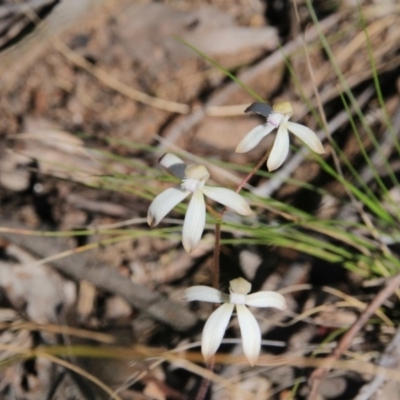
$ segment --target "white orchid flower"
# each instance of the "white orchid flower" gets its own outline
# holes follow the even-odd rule
[[[261,307],[272,307],[283,311],[286,307],[286,302],[284,297],[280,293],[271,291],[262,291],[250,294],[251,284],[243,278],[238,278],[230,281],[230,294],[224,293],[214,288],[205,286],[194,286],[185,290],[184,296],[187,301],[203,301],[217,303],[224,303],[211,314],[206,323],[203,330],[201,345],[201,351],[206,361],[215,354],[222,341],[223,336],[235,307],[242,337],[242,342],[244,353],[249,362],[253,367],[259,356],[261,345],[261,332],[258,323],[253,315],[246,306]]]
[[[264,103],[253,103],[246,111],[253,111],[263,115],[267,118],[267,122],[257,126],[246,135],[239,144],[236,149],[236,153],[243,153],[251,150],[258,145],[260,141],[276,128],[278,129],[274,143],[267,162],[267,167],[270,172],[280,167],[286,158],[289,151],[289,132],[293,133],[314,151],[319,154],[325,153],[322,143],[314,131],[307,127],[297,123],[290,122],[289,120],[293,113],[293,108],[289,102],[276,103],[272,108]]]
[[[191,252],[198,244],[201,238],[205,225],[206,216],[204,195],[205,196],[227,207],[232,209],[241,215],[247,216],[252,214],[250,207],[244,198],[234,191],[225,188],[217,187],[211,187],[205,185],[210,176],[207,168],[203,165],[191,165],[187,166],[180,158],[172,154],[167,153],[159,161],[161,165],[168,169],[171,173],[180,178],[182,182],[180,186],[167,189],[156,197],[151,204],[148,211],[147,222],[152,227],[156,226],[175,206],[191,194],[193,194],[187,209],[183,226],[182,241],[184,247],[187,252]]]

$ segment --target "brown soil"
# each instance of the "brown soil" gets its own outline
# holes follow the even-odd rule
[[[191,285],[211,283],[213,244],[212,229],[208,230],[199,248],[188,256],[178,240],[141,235],[115,243],[97,243],[108,238],[95,229],[107,226],[125,230],[128,221],[143,229],[150,200],[137,195],[136,181],[130,186],[128,176],[141,176],[142,182],[157,193],[165,186],[156,180],[157,160],[165,151],[185,151],[190,162],[192,154],[218,163],[231,162],[241,166],[255,164],[274,139],[269,136],[258,149],[246,154],[233,153],[238,141],[263,119],[242,112],[254,99],[220,71],[182,43],[183,39],[234,73],[271,104],[282,99],[292,102],[295,112],[293,119],[317,130],[317,121],[307,108],[322,106],[335,140],[372,190],[378,190],[368,171],[340,99],[341,84],[320,43],[305,2],[298,1],[299,21],[291,3],[253,0],[136,1],[120,0],[0,1],[0,302],[1,345],[0,396],[5,399],[109,399],[99,381],[118,392],[121,399],[245,399],[290,398],[292,387],[299,385],[295,398],[306,398],[310,393],[306,382],[311,372],[294,358],[308,355],[336,329],[349,327],[359,317],[361,306],[350,302],[347,308],[336,307],[338,294],[325,289],[325,285],[369,304],[383,282],[365,289],[365,280],[339,263],[323,261],[297,249],[264,245],[225,245],[221,252],[221,288],[226,289],[230,280],[242,275],[252,282],[254,291],[309,285],[305,291],[288,293],[289,313],[255,311],[265,339],[278,341],[263,346],[264,364],[251,369],[240,359],[219,358],[214,371],[225,380],[211,384],[187,361],[179,363],[172,357],[159,365],[153,359],[162,350],[182,348],[181,358],[204,365],[196,347],[185,357],[186,344],[200,340],[202,327],[213,307],[207,304],[186,306],[181,300],[182,290]],[[325,34],[329,37],[337,63],[383,148],[387,136],[385,118],[373,89],[373,76],[357,9],[349,0],[348,2],[314,2]],[[263,194],[322,219],[328,218],[361,221],[342,184],[330,177],[313,158],[304,156],[296,166],[283,167],[269,178],[257,176],[249,183]],[[396,1],[376,10],[372,2],[363,2],[372,50],[390,120],[398,121],[399,15]],[[319,389],[319,398],[351,399],[371,376],[364,372],[343,369],[328,376]],[[382,352],[394,333],[394,326],[370,324],[354,341],[350,350],[355,353]],[[210,167],[214,183],[234,188],[245,174],[232,169],[226,177],[219,168]],[[59,238],[29,235],[26,229],[56,232],[91,230],[87,235]],[[270,213],[257,216],[274,224],[289,224],[294,221],[272,204]],[[326,191],[322,194],[277,180],[280,176],[311,184]],[[59,360],[29,351],[62,344]],[[220,350],[223,355],[242,355],[241,347],[226,343]],[[297,315],[324,304],[319,312],[285,326]],[[277,368],[268,364],[273,355],[286,355],[289,361]],[[373,145],[357,119],[365,148],[374,156]],[[385,155],[396,173],[399,167],[388,144]],[[232,322],[226,337],[240,338],[238,326]],[[332,148],[326,139],[326,161],[333,166]],[[70,257],[37,262],[69,250]],[[376,166],[382,178],[387,178],[379,155]],[[85,344],[84,358],[70,350]],[[80,246],[93,246],[91,252],[76,252]],[[342,166],[346,178],[351,179],[348,167]],[[392,185],[391,196],[399,189]],[[384,304],[393,313],[393,304]]]

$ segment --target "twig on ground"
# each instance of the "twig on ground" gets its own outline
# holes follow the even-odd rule
[[[398,288],[400,284],[400,273],[387,282],[389,283],[379,292],[375,298],[352,326],[341,339],[338,345],[331,355],[324,360],[323,365],[313,372],[310,377],[311,390],[309,395],[308,400],[316,400],[318,397],[318,393],[319,387],[322,381],[326,376],[332,367],[338,360],[343,353],[347,350],[356,334],[361,330],[368,320],[376,311]]]
[[[53,45],[69,60],[76,65],[85,70],[97,78],[100,82],[133,100],[137,101],[155,108],[177,113],[185,114],[189,112],[190,108],[188,105],[154,97],[130,87],[119,81],[109,73],[93,65],[77,53],[72,50],[62,42],[55,37],[53,40]]]
[[[121,82],[105,71],[93,65],[83,57],[71,49],[54,35],[50,36],[50,40],[54,47],[69,60],[77,66],[85,70],[97,78],[102,83],[124,95],[131,99],[156,108],[172,112],[185,114],[189,112],[190,108],[188,105],[175,102],[154,97],[130,87]],[[32,8],[22,10],[30,20],[38,25],[42,22],[42,21]]]
[[[391,128],[388,128],[384,133],[382,139],[380,143],[380,149],[378,152],[375,148],[370,156],[371,164],[375,166],[376,170],[380,173],[385,173],[383,158],[389,159],[390,154],[393,149],[393,138],[391,134]],[[394,113],[391,124],[394,132],[400,132],[400,105],[398,105],[396,110]],[[370,182],[373,178],[373,173],[368,165],[365,165],[359,173],[362,178],[366,183]]]
[[[68,257],[58,258],[54,257],[51,263],[59,272],[77,281],[86,280],[92,283],[98,288],[120,296],[135,308],[156,320],[166,324],[179,331],[185,331],[193,327],[197,321],[196,317],[183,304],[172,301],[161,295],[133,282],[128,278],[121,275],[116,271],[104,264],[99,263],[95,258],[87,253],[79,253],[71,251]],[[48,257],[50,252],[56,254],[70,250],[67,245],[61,238],[34,236],[13,232],[0,232],[0,236],[22,247],[40,258]],[[0,225],[16,229],[26,229],[23,225],[14,221],[0,218]]]
[[[399,326],[393,338],[378,361],[378,365],[383,367],[398,368],[400,361],[400,326]],[[383,374],[377,374],[369,383],[363,386],[359,393],[353,400],[367,400],[371,399],[373,395],[382,385],[388,378]]]
[[[21,74],[29,68],[43,53],[47,49],[50,39],[62,33],[84,18],[88,21],[88,15],[90,15],[92,21],[101,5],[106,2],[110,3],[110,0],[70,0],[68,1],[61,1],[43,21],[36,16],[33,20],[38,26],[29,34],[25,36],[19,41],[0,53],[0,84],[3,90],[6,88],[11,89],[21,77]],[[19,10],[32,20],[32,16],[36,15],[31,4],[26,4],[22,8],[22,4],[18,4]]]

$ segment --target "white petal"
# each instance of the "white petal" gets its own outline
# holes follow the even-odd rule
[[[261,332],[258,323],[252,313],[248,310],[246,306],[242,305],[237,305],[236,307],[239,324],[241,332],[243,349],[246,357],[250,364],[253,366],[257,360],[259,356],[261,345]]]
[[[218,290],[214,288],[206,286],[199,285],[195,286],[189,288],[184,291],[184,297],[186,301],[203,301],[216,303],[229,302],[229,295]]]
[[[325,150],[321,141],[316,134],[316,133],[309,128],[303,125],[291,122],[287,122],[286,125],[287,129],[299,138],[315,152],[319,154],[325,153]]]
[[[183,227],[182,240],[183,245],[186,251],[190,252],[196,248],[201,238],[204,229],[206,216],[205,209],[205,203],[203,193],[199,190],[194,192],[189,204],[186,214]]]
[[[253,214],[251,209],[247,202],[242,196],[235,192],[229,189],[218,187],[203,186],[202,190],[203,194],[211,199],[232,209],[238,213],[238,214],[248,216]]]
[[[205,360],[207,360],[216,353],[217,350],[220,345],[234,308],[234,305],[226,303],[222,305],[213,312],[208,319],[204,327],[202,335],[201,348],[202,353]]]
[[[148,224],[152,227],[157,225],[173,208],[190,194],[190,192],[186,192],[182,190],[178,187],[173,187],[164,191],[157,196],[156,197],[151,204],[148,211],[147,220]]]
[[[271,171],[275,170],[280,167],[286,158],[289,150],[289,139],[288,130],[283,123],[279,128],[269,157],[267,163],[268,170]]]
[[[249,151],[256,147],[260,141],[272,131],[276,127],[269,123],[264,123],[266,124],[259,125],[252,129],[242,140],[238,145],[235,151],[237,153],[244,153]]]
[[[166,153],[160,158],[159,163],[161,165],[165,168],[172,174],[177,177],[181,179],[184,179],[185,175],[185,170],[187,166],[179,157],[171,153]]]
[[[257,292],[246,296],[246,305],[250,306],[259,307],[272,307],[277,309],[282,310],[286,309],[286,301],[284,297],[280,293],[272,291],[260,291],[262,292]]]

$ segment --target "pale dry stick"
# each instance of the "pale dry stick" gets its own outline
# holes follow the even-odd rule
[[[244,399],[248,399],[250,395],[249,391],[245,388],[235,384],[229,379],[223,377],[209,369],[205,369],[197,364],[187,359],[183,359],[172,354],[168,353],[165,357],[165,360],[170,362],[172,364],[191,372],[196,375],[201,376],[206,380],[211,381],[220,385],[227,388],[232,394],[235,393],[239,398]],[[232,359],[231,362],[235,362]],[[215,356],[216,359],[219,358]]]
[[[112,399],[117,400],[123,400],[117,393],[95,376],[89,373],[82,368],[78,366],[60,358],[52,355],[40,350],[36,350],[34,353],[36,357],[41,357],[46,359],[50,361],[55,364],[60,365],[65,368],[74,372],[90,381],[107,393]]]
[[[49,324],[39,324],[32,322],[0,322],[0,329],[3,330],[7,329],[11,331],[23,330],[34,331],[38,331],[49,332],[59,334],[65,334],[76,337],[93,340],[104,343],[115,343],[115,338],[111,335],[102,333],[68,326]]]
[[[315,77],[316,86],[320,87],[319,94],[322,103],[324,104],[337,97],[345,91],[339,88],[331,82],[328,83],[324,81],[324,76],[321,76],[320,70],[318,70]],[[400,64],[400,56],[392,56],[387,61],[384,57],[388,57],[388,49],[380,47],[378,54],[374,54],[374,58],[381,58],[385,61],[381,61],[376,67],[376,70],[382,73],[392,70]],[[347,87],[351,89],[363,82],[371,78],[371,72],[367,69],[364,71],[358,71],[346,77]],[[309,106],[305,104],[301,107],[296,107],[296,116],[300,118],[309,111]],[[313,91],[313,88],[302,88],[306,98],[309,97],[308,92]],[[390,43],[400,43],[399,38],[397,37],[391,39]],[[223,106],[220,111],[216,108],[216,114],[217,116],[219,111],[223,116],[224,112]],[[385,42],[385,46],[387,47],[391,46],[390,50],[393,50],[393,44],[389,45]],[[331,66],[327,60],[328,69],[330,72]],[[312,105],[314,105],[315,101],[312,101]]]
[[[304,160],[312,151],[307,147],[305,146],[289,159],[269,180],[252,191],[256,195],[264,197],[270,197],[275,191],[279,189],[282,184],[289,179],[294,172]],[[348,113],[344,110],[335,116],[327,125],[327,129],[331,132],[335,132],[340,127],[348,121]],[[361,93],[357,100],[360,107],[364,106],[370,99],[374,93],[374,89],[371,85]],[[324,130],[320,130],[316,133],[320,139],[324,139]],[[351,113],[355,113],[354,108],[351,108]]]
[[[124,84],[107,72],[93,65],[77,53],[72,50],[61,41],[55,38],[52,41],[55,48],[70,61],[91,74],[104,84],[118,92],[133,100],[150,106],[159,109],[175,113],[186,114],[190,111],[190,107],[188,105],[167,100],[151,96],[147,94],[132,88]]]
[[[312,373],[310,377],[311,391],[308,400],[317,400],[319,395],[318,392],[319,386],[330,370],[339,359],[342,354],[347,350],[356,334],[361,330],[368,321],[368,320],[385,301],[397,290],[400,285],[400,273],[387,282],[387,284],[378,294],[347,332],[343,336],[331,356],[327,357],[324,361],[322,366],[321,366]]]
[[[400,132],[400,104],[398,104],[389,126],[385,131],[379,141],[379,151],[374,147],[372,154],[370,156],[371,164],[375,166],[376,172],[380,176],[384,175],[387,170],[384,166],[384,159],[389,160],[389,157],[393,149],[393,132]],[[389,196],[385,198],[385,202],[388,203],[387,208],[391,214],[399,218],[400,216],[400,208],[398,207],[398,203],[395,198],[391,196],[389,191]],[[370,167],[366,165],[360,170],[359,174],[365,183],[370,182],[374,177]],[[394,243],[397,240],[394,234],[384,236],[381,234],[379,240],[387,246]],[[393,172],[394,174],[397,166],[393,166]]]
[[[238,90],[244,90],[233,81],[224,88],[210,98],[204,105],[194,109],[187,115],[180,118],[166,130],[164,136],[168,144],[176,142],[182,135],[195,127],[207,114],[207,109],[211,112],[215,112],[215,108],[221,106],[229,100]],[[298,37],[273,53],[256,65],[239,74],[238,77],[243,83],[247,84],[281,64],[283,63],[285,58],[302,47],[302,42]],[[321,21],[322,30],[328,30],[338,22],[339,16],[335,14]],[[314,26],[306,33],[306,42],[309,43],[318,38],[319,31]],[[158,147],[162,148],[166,146],[162,144]]]
[[[106,72],[94,66],[88,62],[82,57],[68,48],[68,47],[58,49],[68,58],[77,65],[91,73],[96,77],[104,84],[126,96],[136,101],[140,101],[151,106],[173,112],[182,113],[184,114],[190,111],[190,107],[184,104],[174,102],[153,97],[132,88],[117,80]],[[30,48],[34,47],[31,42],[34,38],[37,42],[40,39],[48,42],[52,35],[57,35],[62,29],[53,30],[53,26],[59,21],[58,12],[48,20],[42,22],[37,16],[33,15],[33,10],[26,6],[21,9],[26,14],[40,27],[32,34],[32,38],[28,37],[11,49],[11,56],[7,54],[0,56],[0,71],[2,66],[8,59],[15,60],[15,54],[24,54],[24,49],[28,43]],[[206,110],[206,114],[212,116],[221,116],[240,115],[242,111],[248,104],[243,105],[225,106],[212,105]],[[112,1],[102,0],[86,0],[81,3],[83,4],[87,3],[108,4]],[[78,14],[84,14],[83,10],[88,7],[82,7],[82,10],[75,11]],[[38,48],[38,54],[44,49]],[[26,63],[20,63],[19,68]],[[63,16],[70,14],[63,12]],[[48,23],[54,19],[55,23]],[[10,66],[9,61],[5,65]],[[61,47],[66,45],[61,43]],[[113,3],[119,3],[114,0]]]
[[[20,41],[14,45],[1,52],[0,57],[0,83],[2,88],[6,87],[12,88],[20,77],[21,73],[27,69],[44,51],[48,45],[51,37],[60,34],[73,25],[77,23],[84,17],[88,15],[93,15],[96,11],[106,0],[70,0],[59,2],[43,22],[38,25],[35,30]],[[22,12],[29,17],[34,12],[31,6],[18,4]],[[36,21],[42,22],[38,18]]]
[[[340,291],[339,290],[324,286],[322,289],[322,291],[330,294],[337,297],[343,301],[338,301],[332,305],[337,309],[341,308],[348,307],[356,308],[363,312],[368,308],[367,304],[362,302],[355,298]],[[327,306],[323,304],[322,305],[314,307],[303,312],[299,314],[293,314],[293,318],[288,322],[284,323],[280,322],[279,326],[284,327],[288,327],[300,321],[305,321],[311,316],[325,310]],[[392,321],[380,310],[376,310],[375,315],[387,326],[392,327],[393,325]],[[310,290],[312,289],[311,285],[298,285],[294,286],[295,291],[302,290]],[[288,290],[282,289],[278,291],[282,294],[286,293],[290,293],[294,290],[289,286]],[[316,323],[311,320],[306,321],[310,324]]]
[[[332,365],[332,369],[347,371],[352,371],[363,374],[383,374],[389,379],[400,382],[400,373],[399,369],[388,368],[374,365],[373,363],[359,360],[336,360]],[[324,361],[318,358],[313,358],[296,355],[298,354],[270,355],[261,355],[257,363],[257,366],[286,366],[288,365],[301,368],[316,368],[322,366]],[[217,362],[220,364],[229,365],[233,364],[248,367],[248,362],[244,356],[226,355],[221,355],[217,354],[215,357]],[[197,353],[190,353],[190,359],[192,360],[201,361]]]
[[[144,347],[142,353],[148,359],[156,359],[148,368],[148,371],[145,371],[136,378],[136,382],[144,377],[148,372],[153,370],[165,362],[168,362],[176,366],[184,369],[204,379],[202,380],[212,381],[233,391],[236,389],[239,391],[243,398],[248,398],[249,393],[244,389],[237,388],[237,386],[229,379],[220,376],[208,368],[204,368],[199,365],[197,365],[203,361],[202,355],[198,352],[181,354],[181,352],[200,346],[200,342],[196,342],[181,346],[167,352],[162,353],[158,350]],[[231,341],[227,340],[222,341],[225,343],[234,341],[237,345],[238,341],[233,339]],[[225,356],[217,356],[216,357],[221,362]],[[228,364],[234,362],[231,358],[227,363]]]
[[[167,361],[174,363],[178,366],[186,369],[200,376],[212,378],[215,382],[223,384],[229,387],[235,388],[232,382],[197,365],[203,360],[202,355],[197,352],[186,352],[184,356],[180,355],[172,357],[172,352],[165,352],[161,354],[160,350],[142,346],[136,346],[132,349],[124,347],[119,350],[112,346],[113,355],[120,355],[124,358],[132,356],[138,359],[160,359],[153,364],[157,364]],[[365,374],[382,374],[389,379],[400,382],[400,371],[397,369],[379,366],[369,362],[355,360],[337,360],[331,367],[337,370],[350,371]],[[296,354],[275,355],[260,355],[258,366],[281,366],[290,365],[301,368],[319,367],[324,362],[320,359],[300,356]],[[0,351],[6,351],[18,354],[24,354],[28,356],[34,356],[38,351],[43,352],[47,349],[47,353],[54,351],[65,350],[65,348],[56,347],[52,346],[36,350],[29,350],[23,349],[19,346],[0,343]],[[219,364],[228,365],[236,364],[244,367],[248,367],[248,362],[244,356],[228,355],[216,354],[215,359]],[[110,356],[109,350],[100,348],[100,355]]]
[[[33,9],[40,10],[46,7],[54,7],[56,2],[53,0],[27,0],[27,3],[5,4],[0,4],[0,30],[2,33],[0,40],[0,47],[10,42],[14,38],[15,40],[15,34],[20,33],[26,26],[27,22],[21,22],[21,14],[24,14],[24,9]],[[14,27],[16,24],[17,28],[14,33]]]
[[[337,289],[326,286],[322,287],[322,291],[337,297],[343,300],[341,303],[346,303],[352,307],[357,308],[363,311],[367,308],[367,304],[350,295],[348,295]],[[394,325],[390,318],[386,316],[384,312],[380,310],[376,310],[375,313],[378,318],[385,324],[389,327],[393,327]]]
[[[353,88],[358,85],[367,80],[371,79],[371,73],[362,71],[357,73],[346,78],[346,82],[349,89]],[[339,94],[344,93],[344,90],[341,90],[328,84],[325,88],[321,89],[320,93],[320,97],[322,98],[324,103],[326,103],[338,96]],[[382,64],[377,65],[376,70],[382,74],[383,73],[397,68],[400,63],[400,56],[396,56],[387,61],[380,63]]]
[[[311,63],[309,51],[305,40],[303,32],[300,32],[299,36],[301,39],[306,58],[308,73],[309,71],[313,91],[316,99],[320,115],[322,119],[323,125],[324,130],[329,140],[332,141],[331,137],[330,132],[327,128],[328,125],[321,99],[319,95],[318,86],[317,86],[313,69]],[[294,0],[294,9],[297,21],[300,26],[301,23],[300,17],[298,11],[297,0]],[[335,149],[332,149],[333,153],[333,157],[337,160],[334,161],[340,164],[340,163],[337,155]],[[341,170],[340,173],[342,175]]]
[[[380,366],[385,367],[398,368],[400,363],[400,325],[397,329],[395,334],[391,341],[381,356],[377,364]],[[370,382],[363,386],[354,400],[368,400],[372,398],[372,397],[388,378],[383,374],[377,374]]]
[[[87,234],[95,234],[110,230],[136,225],[147,224],[147,218],[142,218],[136,217],[134,218],[114,223],[98,225],[88,225],[83,227],[83,230],[87,231]],[[166,224],[183,225],[183,221],[181,219],[173,218],[164,218],[163,220]],[[8,230],[0,226],[0,233]],[[47,236],[52,236],[51,234]]]
[[[41,7],[50,5],[55,1],[53,0],[31,0],[27,2],[29,3],[28,4],[24,3],[16,4],[2,4],[0,7],[0,18],[5,18],[13,14],[22,13],[24,9],[32,9],[36,8],[37,9]]]
[[[117,400],[122,400],[112,389],[97,378],[91,374],[87,372],[78,366],[47,353],[45,349],[41,348],[33,349],[26,349],[19,346],[0,343],[0,351],[5,351],[16,354],[21,355],[24,359],[35,358],[44,358],[58,365],[60,365],[84,377],[105,391],[112,399]]]
[[[393,45],[395,45],[399,42],[397,37],[398,33],[396,30],[390,30],[391,36],[385,41],[384,46],[379,46],[377,50],[375,58],[384,59],[384,62],[379,63],[378,71],[383,72],[396,67],[400,62],[400,57],[391,57],[390,60],[386,60],[385,57],[389,51],[393,51]],[[243,109],[248,106],[248,103],[242,105],[222,106],[211,106],[206,109],[206,115],[211,116],[227,116],[242,115]],[[354,74],[348,78],[348,86],[351,88],[371,77],[371,72],[358,71],[357,74]],[[337,87],[333,87],[329,85],[321,91],[321,97],[324,103],[338,95],[338,91]],[[331,71],[329,63],[327,61],[325,70],[318,71],[316,82],[320,85],[326,80],[326,74]],[[296,110],[297,115],[306,114],[307,108],[305,105],[304,110]],[[346,47],[348,53],[354,53],[354,48],[349,51],[348,46],[353,46],[353,42]],[[348,57],[340,53],[341,58],[343,62],[347,61]],[[388,24],[383,26],[386,27],[390,25]],[[382,22],[377,21],[382,25]]]
[[[147,218],[140,218],[137,217],[133,218],[114,223],[98,225],[89,225],[85,227],[85,228],[94,232],[98,232],[102,230],[108,230],[120,228],[129,226],[134,225],[138,225],[147,223]]]
[[[234,105],[220,106],[210,107],[206,109],[206,112],[207,116],[218,117],[240,116],[243,116],[243,113],[245,109],[249,106],[249,102],[244,104],[238,104]]]
[[[69,250],[65,242],[59,238],[32,236],[25,234],[21,234],[21,230],[26,230],[23,225],[11,220],[0,218],[0,225],[13,228],[15,232],[0,232],[0,236],[20,246],[40,258],[46,257],[48,261],[52,260],[51,265],[61,273],[77,281],[86,280],[103,290],[119,295],[135,308],[157,321],[164,323],[179,331],[185,331],[191,328],[197,323],[197,319],[184,304],[173,301],[158,293],[151,291],[142,285],[136,284],[113,269],[97,261],[94,256],[86,253],[77,254],[83,249],[80,248]],[[49,257],[49,252],[56,254]],[[64,256],[60,259],[60,253]]]
[[[354,38],[337,52],[336,61],[338,65],[342,70],[349,62],[353,54],[357,54],[361,57],[365,57],[365,64],[357,60],[357,65],[364,65],[368,62],[364,47],[365,43],[365,32],[363,31],[358,32]],[[320,95],[324,102],[328,101],[337,95],[337,87],[327,83],[332,81],[335,76],[330,62],[328,60],[314,72],[315,76],[315,81],[319,87],[320,83],[325,83],[325,90],[321,91]],[[395,30],[389,30],[388,35],[384,42],[384,45],[374,49],[375,53],[373,58],[377,59],[384,59],[388,52],[394,52],[397,47],[399,31]],[[367,29],[371,42],[378,35],[382,33],[381,31],[393,25],[398,17],[395,15],[391,15],[385,18],[380,19],[370,24]],[[352,71],[351,68],[347,72],[346,81],[351,77],[351,83],[350,88],[355,86],[365,80],[371,77],[371,70],[367,68],[361,71]],[[310,96],[312,92],[315,93],[315,88],[311,88],[307,87],[304,91],[306,97]],[[381,64],[380,67],[387,69],[388,62],[385,59],[385,63]]]
[[[55,48],[70,61],[77,66],[85,70],[97,78],[100,82],[133,100],[150,106],[156,108],[171,112],[185,114],[189,112],[190,108],[188,105],[154,97],[130,87],[121,82],[105,71],[93,65],[84,58],[74,51],[72,50],[56,36],[51,36],[49,39]],[[25,15],[36,24],[40,24],[42,21],[31,7],[30,9],[24,10]]]
[[[382,140],[380,144],[380,153],[375,148],[372,155],[370,155],[371,162],[376,168],[378,172],[378,168],[383,168],[383,164],[382,155],[388,159],[393,147],[393,142],[392,137],[390,133],[390,127],[384,132]],[[391,124],[394,132],[400,132],[400,104],[399,104],[394,114]],[[359,173],[362,178],[366,183],[373,179],[373,175],[368,165],[365,165]]]

